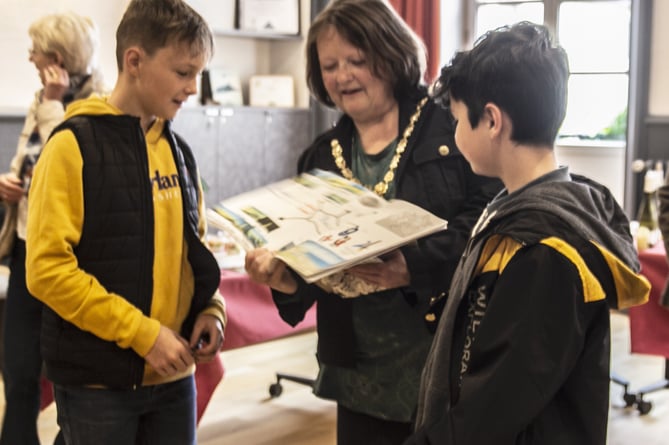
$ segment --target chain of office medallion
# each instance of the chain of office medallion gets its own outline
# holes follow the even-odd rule
[[[410,118],[409,122],[403,133],[402,139],[398,142],[395,153],[390,162],[388,171],[383,175],[383,180],[379,182],[371,189],[380,196],[383,197],[387,191],[390,183],[394,180],[396,168],[399,164],[400,159],[406,148],[408,140],[412,133],[415,125],[419,118],[423,107],[429,98],[426,97],[421,100],[417,106],[416,110]],[[342,174],[347,179],[359,183],[360,182],[353,174],[350,168],[346,165],[346,161],[343,157],[343,148],[336,138],[331,140],[331,147],[336,166],[339,168]]]

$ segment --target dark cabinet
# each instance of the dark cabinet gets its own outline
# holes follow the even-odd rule
[[[185,138],[193,150],[198,163],[205,188],[205,198],[208,205],[238,194],[296,174],[297,160],[302,151],[310,144],[312,139],[311,117],[309,109],[282,109],[243,107],[208,107],[183,108],[174,120],[174,130]]]

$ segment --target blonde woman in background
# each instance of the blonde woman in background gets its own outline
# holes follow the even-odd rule
[[[4,359],[3,372],[5,399],[5,411],[0,438],[1,445],[25,445],[40,444],[36,426],[40,405],[40,383],[42,363],[40,351],[40,332],[42,304],[29,293],[25,279],[25,243],[28,196],[33,167],[45,142],[54,128],[63,120],[66,106],[73,101],[103,90],[102,80],[97,68],[98,30],[92,19],[72,13],[46,15],[31,24],[28,31],[33,44],[29,50],[29,59],[36,67],[42,86],[36,93],[26,117],[19,139],[16,153],[10,165],[10,171],[0,176],[0,197],[5,207],[5,217],[0,235],[0,255],[9,259],[10,274],[4,313],[3,334]],[[55,443],[63,443],[60,433]]]

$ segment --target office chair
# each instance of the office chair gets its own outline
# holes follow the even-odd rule
[[[624,391],[623,396],[622,396],[625,403],[625,407],[630,407],[637,403],[638,398],[636,394],[629,392],[629,388],[630,382],[615,372],[611,372],[610,380],[615,383],[622,386]]]
[[[639,391],[638,395],[633,393],[629,392],[629,388],[630,382],[615,372],[611,372],[610,380],[615,383],[623,387],[624,392],[622,397],[626,407],[630,407],[636,404],[640,414],[647,414],[652,407],[652,403],[648,401],[643,400],[643,395],[652,392],[662,389],[669,388],[669,359],[667,359],[667,366],[665,369],[665,380],[656,383],[643,388]],[[314,379],[288,374],[280,373],[276,373],[276,383],[269,385],[269,393],[272,398],[277,398],[283,393],[283,387],[280,380],[286,380],[312,387],[316,381]]]
[[[314,379],[288,374],[280,373],[276,373],[276,383],[271,384],[269,387],[269,393],[271,398],[277,398],[282,394],[283,388],[281,384],[281,380],[285,380],[308,386],[313,388],[315,381]]]
[[[637,408],[640,414],[644,415],[648,413],[652,408],[652,403],[649,401],[643,399],[644,395],[664,389],[669,389],[669,358],[665,360],[665,374],[664,379],[657,382],[651,384],[639,389],[637,394],[636,399]]]

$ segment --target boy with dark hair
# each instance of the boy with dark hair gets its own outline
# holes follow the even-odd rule
[[[473,231],[450,288],[422,378],[415,433],[406,444],[476,445],[535,444],[606,444],[609,402],[610,308],[624,308],[647,301],[650,284],[641,275],[626,216],[605,187],[558,166],[552,145],[565,114],[568,63],[565,51],[552,45],[546,28],[526,22],[489,32],[469,51],[458,53],[449,65],[443,68],[434,95],[449,105],[457,125],[454,138],[475,173],[500,178],[506,187],[485,209]]]
[[[196,79],[213,52],[213,38],[205,21],[182,0],[132,0],[117,30],[118,81],[109,97],[93,97],[72,103],[66,112],[65,122],[55,129],[36,166],[30,196],[27,242],[27,281],[30,291],[47,305],[42,322],[42,350],[49,378],[54,382],[59,424],[68,444],[131,444],[136,443],[195,444],[196,417],[194,375],[195,362],[213,359],[222,344],[226,308],[217,290],[221,273],[215,259],[203,243],[206,225],[197,167],[189,146],[170,129],[170,122],[186,99],[197,92]]]

